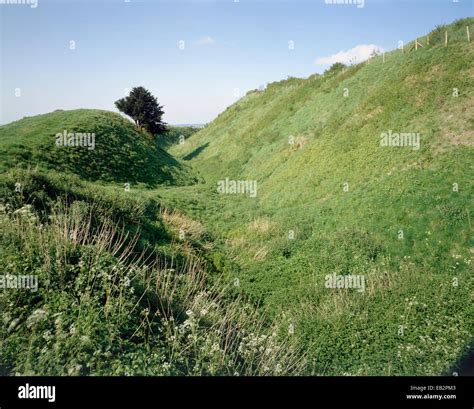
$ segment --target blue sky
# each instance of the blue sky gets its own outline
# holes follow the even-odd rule
[[[39,0],[36,8],[31,5],[0,4],[1,97],[0,124],[57,109],[94,108],[115,110],[114,101],[123,96],[128,88],[141,85],[149,89],[165,107],[165,121],[169,123],[202,123],[210,121],[238,98],[237,90],[241,95],[264,84],[291,76],[304,77],[323,71],[329,66],[314,63],[318,60],[361,45],[373,45],[388,50],[396,48],[399,40],[409,41],[430,31],[438,24],[449,23],[456,19],[473,15],[474,0],[365,0],[363,8],[352,5],[329,5],[321,0],[184,0]],[[184,49],[180,49],[180,41],[184,41]],[[290,40],[295,46],[290,50]],[[75,49],[70,48],[74,40]]]

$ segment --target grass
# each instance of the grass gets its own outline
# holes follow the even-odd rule
[[[427,375],[450,374],[473,343],[473,301],[472,180],[474,132],[473,111],[473,45],[465,40],[465,25],[474,26],[472,17],[430,32],[430,45],[416,51],[395,50],[361,64],[304,79],[293,78],[268,85],[264,91],[251,91],[202,130],[175,128],[154,143],[116,114],[92,110],[64,111],[25,119],[0,127],[2,251],[0,261],[4,272],[37,274],[42,284],[38,292],[7,291],[0,293],[3,326],[0,330],[0,369],[5,373],[31,374],[290,375]],[[56,149],[52,137],[63,130],[97,133],[96,150]],[[225,178],[257,180],[258,197],[217,194],[216,182]],[[420,148],[379,146],[380,134],[387,131],[420,133]],[[327,274],[364,276],[365,290],[325,288]],[[449,47],[444,47],[444,30],[449,32]]]

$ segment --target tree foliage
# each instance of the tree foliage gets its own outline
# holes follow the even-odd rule
[[[117,109],[133,119],[136,126],[140,129],[144,129],[152,135],[160,134],[166,131],[166,124],[161,120],[164,113],[163,107],[158,104],[157,100],[148,90],[143,87],[134,87],[128,96],[118,100],[115,103]]]

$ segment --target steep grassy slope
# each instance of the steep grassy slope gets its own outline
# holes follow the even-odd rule
[[[208,182],[198,189],[182,189],[167,192],[169,201],[206,221],[207,226],[222,234],[229,247],[229,254],[242,268],[229,274],[230,278],[238,277],[242,292],[251,295],[278,319],[290,325],[313,354],[313,373],[350,374],[431,374],[448,373],[472,343],[473,323],[472,224],[474,119],[474,44],[467,42],[465,27],[474,23],[471,18],[431,32],[429,45],[422,39],[423,49],[409,51],[413,44],[350,68],[302,79],[293,79],[270,84],[264,92],[252,91],[218,117],[213,123],[170,151],[187,160]],[[236,194],[218,195],[215,182],[226,178],[258,181],[257,198]],[[363,291],[325,288],[325,276],[333,273],[365,276],[367,288]],[[381,134],[390,131],[397,133],[419,133],[420,148],[379,146]],[[445,29],[450,34],[448,48],[443,43]]]
[[[0,127],[0,157],[3,169],[13,166],[38,166],[50,169],[78,174],[84,179],[108,181],[123,183],[143,183],[153,186],[159,184],[181,184],[192,183],[193,179],[186,168],[163,150],[155,146],[154,142],[145,134],[136,130],[131,123],[117,114],[105,111],[80,109],[72,111],[56,111],[52,113],[23,119]],[[56,136],[58,134],[94,134],[94,139],[83,140],[82,145],[68,146],[58,146]],[[74,136],[72,140],[80,144],[81,140]]]

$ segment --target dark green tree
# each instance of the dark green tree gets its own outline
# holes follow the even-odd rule
[[[137,128],[145,130],[152,135],[160,134],[166,132],[166,124],[161,120],[164,113],[163,107],[159,105],[156,98],[147,90],[143,87],[134,87],[128,96],[118,100],[115,103],[117,109],[133,119]]]

